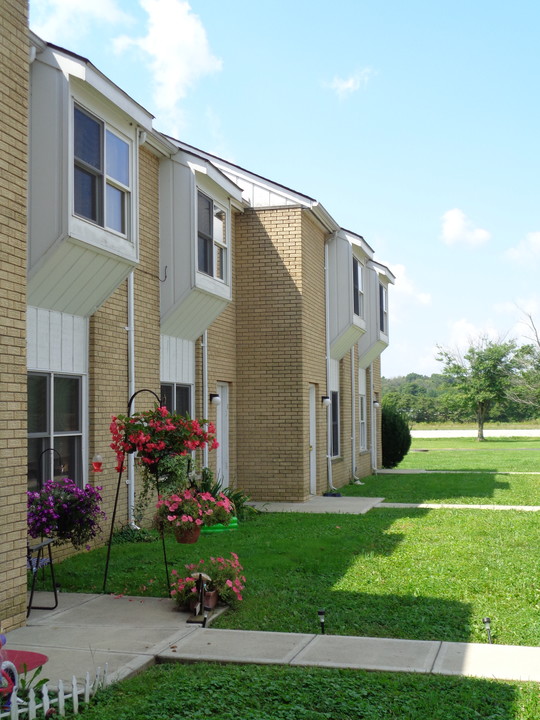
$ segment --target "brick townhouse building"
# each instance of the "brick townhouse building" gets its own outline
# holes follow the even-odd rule
[[[92,482],[91,459],[98,452],[104,458],[104,472],[99,477],[106,512],[111,513],[117,481],[109,433],[110,416],[126,410],[128,398],[143,387],[165,398],[169,408],[215,421],[220,449],[197,460],[211,467],[224,484],[242,488],[254,499],[302,501],[370,473],[380,462],[380,355],[388,343],[388,287],[394,280],[391,272],[374,259],[374,251],[359,234],[341,228],[318,201],[155,131],[152,116],[83,57],[43,41],[28,31],[26,2],[3,0],[0,59],[6,123],[2,137],[1,214],[1,337],[2,442],[0,542],[3,550],[0,590],[0,617],[4,632],[25,622],[26,604],[26,491],[54,476],[68,475],[81,484]],[[119,507],[119,522],[131,521],[138,474],[131,461]],[[136,409],[151,409],[154,397],[137,396]]]

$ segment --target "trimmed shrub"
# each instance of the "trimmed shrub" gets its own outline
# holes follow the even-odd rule
[[[382,415],[381,419],[382,429],[382,464],[383,468],[395,468],[408,452],[411,444],[411,435],[407,420],[403,414],[391,406],[382,407]]]

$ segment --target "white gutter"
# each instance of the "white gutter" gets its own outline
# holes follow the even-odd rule
[[[329,316],[329,293],[328,270],[328,242],[325,242],[325,264],[324,268],[325,276],[325,320],[326,366],[326,382],[327,392],[329,395],[330,377],[330,339]],[[332,481],[332,465],[331,454],[332,440],[331,429],[332,431],[331,416],[332,407],[330,403],[326,409],[327,417],[327,477],[328,489],[332,491],[336,490]]]
[[[135,392],[135,324],[134,301],[134,273],[132,270],[127,277],[127,320],[128,324],[126,329],[128,334],[127,338],[128,342],[128,395],[130,399]],[[127,474],[126,483],[128,487],[128,521],[130,526],[134,529],[139,529],[134,520],[135,492],[135,461],[134,454],[130,453],[127,457]],[[132,413],[135,409],[133,402],[132,409]]]

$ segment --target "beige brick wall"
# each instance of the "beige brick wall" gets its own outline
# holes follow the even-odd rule
[[[299,423],[299,408],[303,407],[305,395],[302,367],[303,358],[302,297],[302,210],[296,207],[279,209],[250,209],[238,218],[236,236],[237,360],[237,377],[238,485],[255,499],[300,500],[305,499],[305,489],[299,479],[304,477],[305,461],[305,429],[304,416]]]
[[[117,484],[116,459],[109,446],[111,441],[109,427],[112,415],[126,414],[129,397],[128,376],[128,334],[126,330],[128,323],[127,280],[90,319],[90,391],[89,406],[90,412],[89,463],[96,452],[104,458],[104,472],[90,479],[103,487],[103,508],[108,516],[104,540],[108,535]],[[160,335],[159,294],[159,228],[158,205],[158,158],[141,148],[139,167],[139,246],[140,262],[134,273],[135,357],[135,390],[149,389],[160,395],[159,370]],[[128,492],[126,484],[121,482],[116,524],[126,524],[128,517]],[[156,399],[149,393],[142,393],[136,398],[134,407],[139,410],[152,409]]]
[[[19,0],[0,0],[0,85],[2,112],[2,131],[0,138],[0,387],[2,398],[0,409],[0,546],[2,554],[0,592],[0,625],[3,632],[24,624],[26,612],[26,458],[27,454],[26,417],[26,236],[28,97],[28,70],[27,3]]]

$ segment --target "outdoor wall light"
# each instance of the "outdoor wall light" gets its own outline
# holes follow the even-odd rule
[[[482,621],[484,625],[485,629],[487,633],[489,643],[492,644],[491,631],[491,620],[489,617],[485,617]]]
[[[375,401],[374,399],[373,404],[374,409],[376,409],[380,408],[380,404],[376,399]]]
[[[221,399],[220,395],[215,393],[211,393],[209,397],[210,401],[211,404],[216,405],[220,405],[221,403]]]
[[[325,634],[325,609],[320,609],[318,611],[319,623],[320,621],[321,634]]]
[[[328,407],[331,405],[331,401],[329,397],[330,396],[324,395],[321,399],[323,407]]]
[[[103,470],[103,460],[101,455],[97,454],[93,456],[92,461],[92,468],[93,472],[102,472]]]

